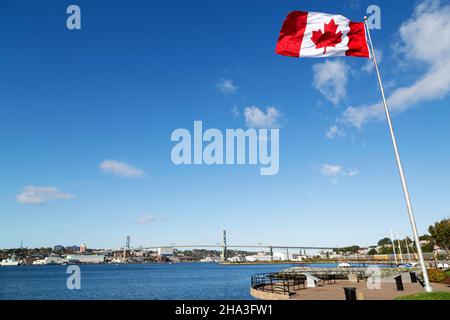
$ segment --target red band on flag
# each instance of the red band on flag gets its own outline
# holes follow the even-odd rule
[[[294,11],[289,14],[284,22],[279,36],[278,41],[275,52],[282,55],[295,57],[299,57],[300,53],[300,49],[307,22],[308,12]]]
[[[349,49],[345,52],[346,56],[354,56],[359,57],[370,58],[369,50],[367,44],[366,36],[365,27],[363,22],[350,22],[349,24],[350,30],[348,34],[349,40],[348,47]]]

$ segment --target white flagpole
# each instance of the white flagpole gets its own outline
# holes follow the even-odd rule
[[[394,239],[393,234],[392,228],[390,229],[391,237],[391,241],[394,257],[396,266],[397,264],[398,266],[398,262],[396,252]]]
[[[367,24],[367,17],[364,17],[364,21],[368,36],[369,44],[370,44],[372,57],[375,67],[382,96],[385,111],[395,155],[396,160],[399,173],[406,202],[407,209],[411,225],[416,246],[420,265],[421,266],[425,287],[424,285],[425,292],[432,292],[432,288],[430,284],[424,259],[421,247],[417,228],[415,218],[413,211],[409,193],[407,186],[406,180],[401,162],[393,127],[390,114],[385,96],[384,89],[380,73],[377,62],[374,48],[372,42],[371,38],[370,31]]]
[[[408,240],[407,241],[408,237],[409,236],[405,236],[405,240],[407,253],[409,262],[412,263],[411,256],[410,254]]]
[[[397,231],[396,233],[398,246],[399,252],[400,257],[402,265],[404,263],[403,256],[401,248],[401,245],[398,233]]]

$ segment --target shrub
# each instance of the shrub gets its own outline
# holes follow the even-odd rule
[[[428,272],[429,280],[432,282],[442,282],[446,279],[446,275],[444,271],[443,270],[433,269],[429,269]]]

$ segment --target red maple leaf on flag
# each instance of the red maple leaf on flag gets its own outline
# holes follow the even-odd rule
[[[330,19],[332,20],[327,24],[326,22],[324,25],[324,33],[320,29],[317,31],[313,31],[313,35],[312,35],[311,39],[314,43],[316,45],[316,49],[324,48],[324,55],[326,52],[326,47],[334,47],[338,44],[342,42],[342,32],[340,31],[336,33],[338,25],[335,24],[334,19]]]

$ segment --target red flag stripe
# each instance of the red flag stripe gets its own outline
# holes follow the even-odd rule
[[[294,11],[289,13],[283,24],[278,40],[275,51],[277,54],[294,57],[310,57],[315,58],[333,56],[352,56],[357,57],[370,58],[370,54],[367,42],[365,26],[363,22],[352,22],[347,18],[341,15],[312,12]],[[337,36],[342,32],[342,37],[340,42],[332,43],[323,43],[326,39],[320,43],[316,43],[314,33],[326,34],[325,38]],[[340,29],[339,33],[327,31],[327,27],[331,22],[336,23]],[[323,46],[323,51],[320,50]]]
[[[277,54],[285,55],[286,56],[299,57],[300,53],[300,48],[303,40],[303,36],[305,32],[307,22],[308,12],[294,11],[289,14],[284,22],[279,36],[277,45],[275,50]]]
[[[348,46],[349,49],[346,52],[346,56],[352,56],[370,58],[370,56],[367,44],[366,34],[365,27],[363,22],[350,22],[349,24],[350,30],[348,34],[349,41]]]

